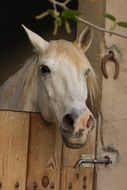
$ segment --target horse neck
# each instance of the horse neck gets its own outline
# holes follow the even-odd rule
[[[37,108],[35,104],[34,104],[36,97],[35,98],[36,94],[35,95],[36,90],[35,87],[37,87],[37,67],[36,65],[37,59],[34,55],[34,57],[29,59],[22,69],[21,69],[15,74],[8,79],[3,85],[0,89],[0,108],[2,109],[6,109],[24,111],[37,111]]]

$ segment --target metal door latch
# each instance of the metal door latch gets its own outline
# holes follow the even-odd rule
[[[94,159],[96,158],[92,155],[82,154],[81,157],[76,163],[74,167],[74,168],[81,167],[94,167],[95,164],[104,164],[106,166],[110,164],[112,164],[112,162],[108,156],[105,156],[102,160],[101,158],[99,159]]]

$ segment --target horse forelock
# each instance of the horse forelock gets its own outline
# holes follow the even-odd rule
[[[62,60],[66,60],[66,62],[67,62],[74,65],[78,71],[80,70],[82,70],[80,69],[84,67],[83,61],[83,57],[82,53],[78,47],[78,45],[77,47],[74,43],[64,40],[59,40],[55,41],[51,41],[48,48],[47,49],[45,53],[46,54],[53,57],[54,58],[58,59],[60,58]]]

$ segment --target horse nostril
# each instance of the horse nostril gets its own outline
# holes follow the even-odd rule
[[[73,128],[74,120],[72,115],[71,114],[67,114],[63,117],[62,122],[62,129],[66,131],[68,131]]]
[[[92,116],[90,114],[90,116],[87,122],[86,127],[89,131],[90,130],[94,127],[94,120]]]
[[[83,136],[84,130],[85,129],[79,129],[79,131],[75,133],[75,137],[78,138],[82,136]]]
[[[68,114],[64,116],[64,118],[65,122],[72,126],[74,123],[74,122],[73,118],[71,114]]]

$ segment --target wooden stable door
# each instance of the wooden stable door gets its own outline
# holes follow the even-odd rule
[[[42,119],[41,115],[36,113],[10,112],[12,111],[0,111],[0,190],[40,190],[85,190],[83,189],[93,190],[94,168],[83,168],[79,167],[75,169],[74,166],[78,159],[79,160],[81,154],[95,154],[95,133],[96,129],[94,129],[89,138],[87,144],[84,148],[77,150],[68,148],[63,145],[60,134],[59,130],[54,126],[50,126],[45,123]]]

